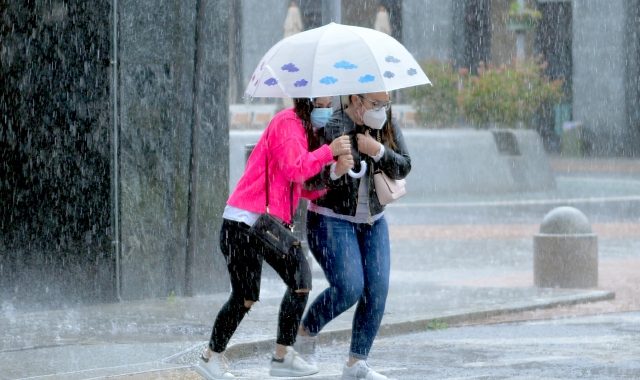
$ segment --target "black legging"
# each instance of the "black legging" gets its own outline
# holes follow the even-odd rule
[[[302,249],[295,249],[284,257],[273,253],[263,247],[253,236],[248,233],[249,227],[243,223],[224,219],[220,233],[220,244],[221,250],[226,260],[230,276],[232,291],[230,296],[219,312],[213,327],[209,347],[215,352],[223,352],[226,348],[229,341],[249,309],[244,306],[245,301],[258,301],[263,260],[267,261],[281,277],[288,287],[281,302],[278,320],[277,344],[291,346],[295,341],[301,317],[308,299],[308,292],[311,288],[311,273],[307,260],[304,256]],[[296,290],[308,290],[305,292],[296,292]]]
[[[291,346],[294,344],[302,315],[304,311],[308,298],[308,293],[303,293],[292,291],[289,287],[284,295],[281,303],[278,321],[278,330],[276,343],[286,346]],[[224,351],[229,341],[244,317],[250,309],[244,306],[244,300],[238,299],[232,294],[229,299],[224,305],[219,312],[214,325],[209,344],[212,351],[220,353]]]

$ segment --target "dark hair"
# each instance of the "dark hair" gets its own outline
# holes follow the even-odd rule
[[[391,105],[387,111],[387,119],[382,129],[382,143],[391,149],[396,150],[397,148],[395,141],[394,127],[392,121],[392,109]]]
[[[310,117],[311,117],[311,112],[314,108],[314,105],[312,99],[306,98],[293,98],[294,108],[295,113],[300,119],[304,127],[308,143],[309,152],[318,148],[319,142],[317,134],[314,132]]]

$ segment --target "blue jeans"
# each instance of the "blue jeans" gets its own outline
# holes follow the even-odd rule
[[[380,325],[384,313],[389,284],[390,262],[390,248],[388,227],[384,217],[380,218],[372,225],[364,223],[358,224],[308,211],[307,217],[307,231],[309,247],[317,261],[321,266],[330,285],[312,303],[302,321],[305,331],[311,335],[316,335],[326,324],[358,302],[353,319],[350,356],[362,360],[366,360]]]

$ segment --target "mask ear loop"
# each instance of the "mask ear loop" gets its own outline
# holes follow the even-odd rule
[[[350,177],[358,179],[362,177],[366,174],[367,167],[367,163],[363,160],[361,160],[361,167],[359,172],[355,172],[351,169],[349,169],[348,174]],[[343,134],[344,136],[346,129],[344,115],[344,106],[341,98],[340,103],[342,116],[341,121],[342,119]]]

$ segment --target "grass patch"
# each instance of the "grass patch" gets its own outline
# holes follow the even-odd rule
[[[427,324],[426,329],[429,330],[440,330],[449,328],[449,325],[445,322],[440,322],[436,319],[433,320]]]

